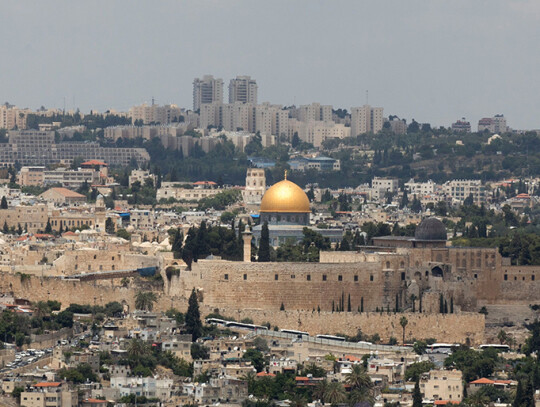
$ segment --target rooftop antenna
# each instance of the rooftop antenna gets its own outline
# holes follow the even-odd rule
[[[369,92],[370,91],[366,90],[366,105],[369,105]]]
[[[154,97],[152,97],[152,106],[154,106],[155,102]]]

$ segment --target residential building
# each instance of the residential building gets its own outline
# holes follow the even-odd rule
[[[44,177],[45,167],[43,166],[26,166],[22,167],[18,175],[18,181],[19,185],[24,186],[39,186],[43,185],[44,181]]]
[[[2,128],[10,130],[15,128],[22,129],[26,129],[26,120],[29,109],[20,109],[12,105],[4,104],[0,106],[0,128]]]
[[[374,177],[372,181],[372,198],[375,200],[380,200],[384,198],[387,192],[388,193],[394,194],[398,192],[399,187],[399,183],[397,178],[390,178]]]
[[[395,116],[390,116],[390,117],[388,121],[390,126],[390,130],[395,134],[398,135],[405,134],[407,131],[407,124],[405,119],[400,119],[399,117]]]
[[[133,183],[138,182],[142,185],[144,185],[147,179],[151,180],[154,186],[156,185],[157,177],[153,174],[151,174],[149,170],[143,170],[137,169],[139,170],[132,170],[129,176],[129,185],[130,189],[133,184]]]
[[[210,104],[215,102],[219,103],[223,103],[223,80],[220,78],[215,78],[211,75],[204,75],[203,78],[195,78],[193,82],[193,110],[198,112],[203,104]]]
[[[221,136],[225,136],[228,140],[232,142],[236,149],[244,152],[246,146],[252,141],[255,136],[254,133],[243,132],[227,131],[224,130],[219,132],[211,132],[210,136],[217,139]],[[261,139],[261,143],[264,148],[271,146],[276,144],[276,136],[260,134]]]
[[[70,390],[67,385],[61,382],[41,382],[31,386],[30,391],[25,391],[21,393],[20,406],[23,407],[74,407],[78,406],[78,392],[75,390]]]
[[[37,166],[61,163],[71,164],[76,157],[85,160],[97,159],[102,160],[112,165],[128,165],[134,160],[141,164],[150,160],[148,152],[143,148],[133,148],[101,147],[97,142],[83,142],[55,143],[54,132],[43,132],[31,130],[23,131],[9,131],[9,142],[0,149],[0,165],[5,166],[13,165],[17,162],[24,166]]]
[[[479,120],[478,125],[478,132],[482,132],[486,130],[492,133],[504,133],[510,130],[509,129],[506,122],[506,118],[502,114],[498,114],[491,118],[483,118]]]
[[[311,169],[322,171],[340,171],[340,161],[329,157],[304,157],[300,156],[292,159],[287,162],[292,170],[305,171]]]
[[[191,335],[179,335],[175,336],[162,338],[162,351],[168,351],[172,352],[175,356],[186,361],[186,362],[191,363],[192,361],[191,351],[192,339]]]
[[[204,198],[211,197],[223,191],[221,188],[217,188],[217,184],[209,181],[201,181],[188,185],[175,182],[166,182],[162,183],[162,187],[157,190],[156,197],[157,200],[174,198],[179,201],[198,201]]]
[[[51,188],[39,195],[39,199],[40,198],[48,202],[52,202],[56,204],[72,204],[83,203],[87,201],[87,197],[74,191],[61,187],[56,188]]]
[[[405,188],[410,196],[416,195],[418,199],[419,198],[424,196],[433,194],[435,192],[435,188],[436,184],[431,180],[426,181],[428,182],[415,182],[414,179],[410,179],[406,184],[405,182]]]
[[[257,104],[257,93],[258,87],[256,81],[249,76],[238,76],[234,79],[231,79],[229,86],[229,103],[241,102],[242,103],[249,103],[255,105]]]
[[[332,121],[332,112],[333,110],[331,105],[322,105],[319,103],[313,103],[309,105],[303,105],[296,109],[296,118],[300,121],[306,122],[313,121]]]
[[[451,181],[447,181],[443,186],[443,192],[445,195],[448,202],[455,204],[462,204],[471,195],[474,204],[479,205],[486,202],[486,197],[485,188],[480,180],[453,180]]]
[[[458,370],[432,370],[428,373],[423,375],[420,379],[420,390],[426,399],[437,401],[437,400],[441,400],[458,403],[462,401],[463,391],[462,372]]]
[[[144,124],[166,124],[179,121],[182,114],[181,109],[175,105],[167,105],[161,106],[153,104],[151,105],[142,104],[142,105],[132,107],[129,111],[129,115],[131,118],[133,124],[142,122]]]
[[[490,379],[484,377],[470,382],[468,390],[470,394],[474,394],[479,390],[485,387],[490,386],[503,390],[508,391],[512,390],[517,384],[517,382],[512,380]]]
[[[369,105],[365,105],[361,107],[351,107],[351,136],[355,137],[361,134],[368,133],[377,133],[383,129],[383,107],[372,107]]]
[[[470,133],[471,131],[471,127],[470,122],[466,121],[467,120],[463,117],[461,120],[457,120],[454,124],[453,122],[451,127],[453,131],[459,132]]]
[[[144,377],[129,377],[123,375],[119,376],[111,376],[110,383],[111,388],[116,389],[120,392],[121,397],[133,394],[140,396],[145,396],[149,398],[159,398],[162,400],[166,400],[170,398],[174,391],[173,380],[168,378]]]
[[[284,110],[281,105],[272,105],[269,103],[263,103],[263,104],[255,106],[255,127],[254,132],[259,132],[262,135],[288,136],[288,126],[289,120],[288,115],[288,111]]]
[[[351,136],[351,128],[347,127],[343,124],[338,124],[332,121],[316,121],[302,122],[295,119],[289,119],[289,139],[293,139],[292,138],[296,132],[301,140],[311,144],[315,147],[320,147],[325,140],[338,138],[339,139],[347,138]]]

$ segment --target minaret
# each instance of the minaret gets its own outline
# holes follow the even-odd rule
[[[244,243],[243,252],[243,261],[246,262],[251,262],[251,249],[252,233],[249,226],[247,224],[246,227],[242,235]]]

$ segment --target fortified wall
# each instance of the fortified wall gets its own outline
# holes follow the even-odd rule
[[[324,333],[334,334],[339,333],[354,335],[359,328],[366,334],[372,335],[378,333],[385,342],[391,337],[401,338],[403,332],[398,320],[405,315],[409,321],[406,329],[406,340],[414,338],[435,338],[443,336],[454,342],[477,344],[482,342],[485,323],[483,314],[442,314],[388,313],[331,312],[307,310],[294,310],[278,311],[271,307],[267,309],[251,309],[243,303],[242,297],[237,297],[235,302],[231,296],[231,303],[221,307],[214,305],[206,296],[200,304],[202,317],[216,311],[239,320],[250,317],[256,323],[270,322],[273,326],[307,331],[313,334]],[[122,287],[112,280],[94,281],[90,282],[33,276],[23,277],[10,273],[0,273],[1,291],[12,291],[14,296],[25,298],[35,301],[53,299],[61,302],[64,308],[71,303],[104,305],[109,302],[117,301],[134,310],[134,298],[139,288],[133,285],[129,287]],[[165,311],[172,306],[184,312],[187,310],[187,297],[180,295],[169,296],[162,292],[155,291],[158,296],[158,301],[155,306],[156,311]],[[205,296],[204,290],[200,293]]]
[[[391,254],[381,258],[382,263],[390,262],[390,266],[381,270],[381,263],[377,261],[358,263],[328,264],[320,263],[251,263],[209,260],[202,260],[192,264],[192,271],[182,270],[179,276],[173,276],[165,291],[172,296],[187,297],[195,287],[201,295],[202,302],[209,307],[246,308],[268,310],[279,310],[282,304],[285,309],[331,311],[341,304],[344,310],[348,310],[350,301],[350,310],[371,311],[382,308],[394,309],[396,297],[401,304],[403,289],[401,273],[405,271],[403,256]]]
[[[405,339],[406,343],[410,341],[431,338],[457,343],[475,345],[482,344],[484,340],[485,318],[483,314],[475,313],[451,314],[388,313],[354,313],[340,312],[341,313],[294,311],[280,311],[280,312],[244,309],[233,312],[224,308],[221,312],[228,317],[233,317],[238,320],[248,317],[252,319],[256,325],[268,322],[280,328],[294,329],[304,331],[314,335],[322,333],[333,334],[337,333],[354,336],[360,328],[363,334],[370,335],[379,334],[383,342],[387,342],[392,336],[402,343],[403,329],[400,324],[400,320],[404,315],[408,321],[405,330]]]

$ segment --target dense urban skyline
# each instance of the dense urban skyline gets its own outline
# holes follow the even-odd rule
[[[125,2],[80,4],[75,7],[64,1],[28,6],[8,1],[1,4],[0,23],[6,59],[0,84],[1,99],[22,107],[62,107],[65,99],[67,108],[127,110],[130,106],[144,102],[173,103],[183,107],[192,107],[192,79],[210,73],[227,81],[239,75],[249,75],[257,80],[260,100],[286,105],[318,102],[348,109],[365,103],[368,89],[370,105],[385,107],[385,113],[446,126],[464,115],[471,122],[503,112],[514,129],[540,128],[537,117],[540,94],[534,75],[540,63],[540,57],[531,51],[539,34],[540,7],[534,1],[456,2],[449,4],[420,1],[375,3],[340,2],[337,8],[333,2],[272,2],[204,2],[190,3],[162,2],[158,4]]]

